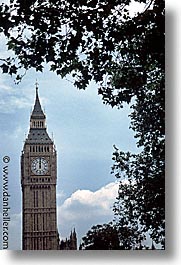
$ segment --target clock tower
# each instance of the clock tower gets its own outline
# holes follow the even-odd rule
[[[36,97],[34,107],[30,117],[30,126],[28,135],[25,141],[21,157],[21,176],[22,198],[22,246],[23,250],[55,250],[59,248],[58,244],[57,217],[56,210],[56,193],[57,171],[57,165],[56,152],[54,143],[47,133],[46,122],[46,116],[42,110],[38,94],[38,88],[36,83]]]

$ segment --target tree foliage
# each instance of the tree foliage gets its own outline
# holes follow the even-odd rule
[[[131,107],[133,111],[130,115],[131,121],[130,127],[135,133],[137,140],[137,145],[141,148],[141,152],[137,154],[126,153],[119,150],[115,146],[115,151],[113,154],[113,159],[115,162],[112,168],[113,172],[120,181],[119,193],[117,201],[114,207],[115,214],[118,218],[117,219],[119,226],[125,227],[137,228],[142,235],[149,232],[152,239],[157,243],[161,243],[164,248],[165,226],[165,119],[165,97],[164,90],[165,86],[164,79],[164,9],[163,2],[159,1],[153,8],[153,12],[148,10],[149,18],[146,25],[144,23],[145,33],[133,40],[134,45],[136,44],[141,53],[135,53],[134,49],[129,49],[128,53],[130,58],[135,58],[134,62],[136,66],[140,67],[142,61],[143,70],[139,71],[143,78],[138,81],[139,88],[130,87],[128,91],[132,91],[134,96],[134,102]],[[133,83],[135,79],[128,75],[127,76],[125,71],[123,76],[121,72],[121,78],[125,78]],[[134,73],[136,68],[129,65]]]
[[[138,230],[134,230],[134,228],[124,227],[117,226],[117,224],[113,222],[109,222],[111,223],[100,225],[96,225],[91,227],[91,228],[83,238],[79,249],[82,250],[135,250],[150,249],[150,247],[155,249],[154,245],[152,243],[152,246],[148,246],[143,243],[143,240],[145,240],[145,237],[140,234]],[[137,236],[139,233],[139,238],[140,239],[134,240],[135,236],[133,236],[136,232]]]
[[[143,5],[142,11],[134,16],[130,16],[129,7],[131,0],[35,0],[10,0],[10,4],[0,4],[0,32],[6,36],[8,49],[13,52],[14,56],[7,58],[1,58],[1,66],[3,73],[15,74],[18,82],[23,76],[22,70],[34,68],[38,71],[43,71],[44,66],[48,63],[50,70],[63,77],[71,73],[74,81],[74,85],[80,89],[85,89],[92,79],[98,84],[98,92],[102,97],[104,103],[120,108],[123,107],[123,103],[131,103],[132,112],[130,116],[131,122],[130,128],[134,131],[138,146],[141,150],[139,154],[124,153],[116,147],[113,156],[114,163],[112,171],[120,181],[119,193],[114,208],[118,226],[132,228],[139,232],[131,235],[133,240],[139,240],[139,236],[149,231],[151,238],[157,242],[163,242],[164,236],[164,198],[165,186],[164,177],[165,173],[164,140],[164,118],[165,114],[164,101],[164,73],[165,61],[164,52],[165,24],[164,11],[165,7],[164,0],[135,0]]]
[[[98,225],[94,226],[87,232],[86,236],[82,238],[82,242],[80,248],[80,249],[85,250],[115,250],[120,249],[120,245],[118,233],[117,229],[110,223],[108,224]]]
[[[100,91],[104,99],[113,105],[118,105],[125,100],[129,102],[134,93],[134,87],[132,87],[132,81],[134,78],[134,85],[138,90],[142,83],[146,82],[146,74],[144,70],[144,63],[147,61],[151,48],[156,57],[161,56],[158,50],[158,45],[161,51],[163,42],[160,42],[160,27],[162,27],[163,22],[160,17],[155,15],[160,5],[160,1],[154,1],[155,8],[151,10],[147,10],[136,17],[132,18],[129,16],[128,7],[130,0],[90,0],[85,2],[84,0],[32,0],[30,1],[10,0],[10,5],[5,4],[0,6],[0,30],[7,38],[8,49],[13,51],[15,56],[12,58],[7,58],[1,66],[4,73],[17,74],[21,68],[27,70],[32,67],[39,71],[43,71],[44,63],[49,64],[50,69],[63,77],[71,73],[75,80],[74,84],[79,88],[84,89],[92,79],[102,84]],[[150,27],[155,22],[159,25],[153,36],[152,30],[147,34],[147,26]],[[117,88],[117,96],[113,95],[112,88]],[[150,66],[155,58],[149,58]],[[140,0],[136,2],[146,3],[146,0]],[[120,91],[121,83],[125,84]],[[130,50],[134,52],[129,55]],[[18,73],[17,78],[21,78]]]

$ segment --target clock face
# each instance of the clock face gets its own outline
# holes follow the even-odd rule
[[[37,158],[32,161],[31,168],[32,172],[36,175],[45,175],[48,171],[48,163],[46,159],[42,157],[39,157]]]

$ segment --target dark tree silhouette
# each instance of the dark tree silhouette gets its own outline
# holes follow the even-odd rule
[[[117,229],[110,223],[108,224],[98,225],[94,226],[87,232],[86,236],[82,238],[82,242],[80,246],[80,249],[83,250],[115,250],[120,249],[120,245],[118,233]]]

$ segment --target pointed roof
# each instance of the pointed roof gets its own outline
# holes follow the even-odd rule
[[[49,136],[45,128],[43,129],[39,128],[41,129],[36,129],[30,128],[30,130],[28,136],[26,140],[27,143],[32,144],[52,144],[53,142]]]
[[[41,106],[38,94],[38,87],[36,82],[36,97],[35,101],[34,108],[31,115],[31,119],[45,119],[45,115],[41,107]]]
[[[75,226],[74,228],[73,235],[76,236]]]

